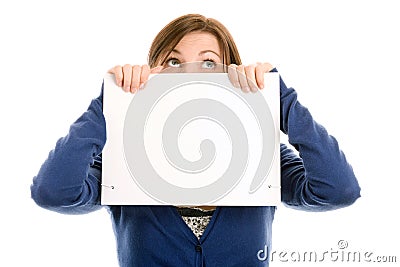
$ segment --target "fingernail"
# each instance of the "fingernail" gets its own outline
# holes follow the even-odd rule
[[[250,90],[250,88],[249,87],[245,87],[242,89],[246,92],[249,92]]]
[[[260,84],[259,88],[262,89],[264,89],[264,84]]]
[[[139,91],[140,90],[144,88],[144,83],[141,83],[139,87]]]

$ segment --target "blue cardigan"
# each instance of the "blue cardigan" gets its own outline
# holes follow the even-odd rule
[[[218,207],[200,240],[192,232],[181,218],[175,207],[169,206],[106,206],[111,216],[117,244],[120,267],[144,266],[269,266],[269,259],[264,253],[271,248],[271,229],[276,207]],[[281,78],[280,82],[281,116],[280,128],[282,132],[288,135],[289,143],[298,151],[298,155],[285,145],[281,143],[281,174],[282,202],[286,205],[294,208],[311,211],[323,211],[336,209],[350,205],[360,196],[360,188],[351,166],[347,161],[335,138],[329,135],[324,127],[314,121],[308,110],[298,102],[296,90],[287,87]],[[64,138],[60,138],[35,177],[31,186],[31,195],[35,202],[41,207],[61,213],[70,214],[79,214],[91,212],[100,209],[101,165],[101,153],[106,141],[106,125],[102,110],[102,94],[92,101],[87,111],[71,126],[68,134]]]

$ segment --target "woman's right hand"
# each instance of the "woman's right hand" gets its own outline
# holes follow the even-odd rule
[[[127,64],[123,66],[118,65],[110,69],[108,73],[114,74],[117,85],[123,88],[124,91],[134,93],[143,88],[144,83],[148,80],[149,75],[152,74],[159,73],[163,68],[162,66],[158,66],[154,68],[150,69],[149,65],[133,65]]]

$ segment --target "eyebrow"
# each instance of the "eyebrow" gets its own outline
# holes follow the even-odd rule
[[[220,55],[216,52],[212,50],[202,50],[204,51],[200,51],[198,55],[202,55],[209,52],[213,53],[219,57],[220,59]],[[176,54],[181,54],[178,50],[174,49],[170,52],[178,53]]]

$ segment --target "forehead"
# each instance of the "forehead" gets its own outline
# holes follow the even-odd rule
[[[216,50],[216,52],[220,52],[220,46],[219,42],[216,37],[212,34],[207,32],[193,32],[185,35],[175,47],[176,50],[180,51],[183,49],[189,49],[193,50],[200,49],[205,49]]]

